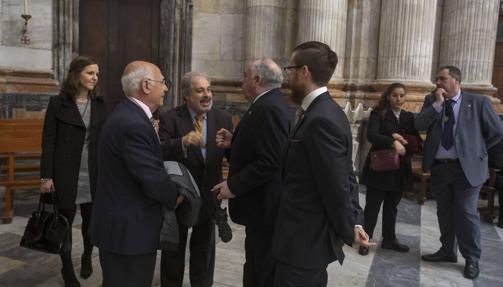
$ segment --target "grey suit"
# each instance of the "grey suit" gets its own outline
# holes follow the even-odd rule
[[[488,155],[487,150],[498,142],[503,136],[503,126],[487,97],[461,92],[461,99],[459,111],[456,119],[456,126],[454,134],[454,146],[459,160],[443,162],[436,158],[442,135],[442,112],[437,112],[432,105],[435,101],[435,95],[426,96],[422,110],[415,118],[416,129],[420,131],[427,130],[427,138],[424,144],[423,159],[423,170],[431,172],[430,188],[437,198],[437,213],[441,235],[440,240],[442,244],[441,251],[446,255],[455,257],[457,253],[457,242],[464,258],[470,261],[478,261],[480,257],[480,222],[477,205],[480,188],[489,176],[488,169]]]

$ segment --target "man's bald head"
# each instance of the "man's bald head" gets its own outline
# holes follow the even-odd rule
[[[280,88],[282,84],[283,80],[283,76],[281,68],[270,58],[264,58],[260,59],[254,60],[250,62],[251,70],[253,74],[253,77],[260,76],[260,83],[263,88],[267,89],[276,88]]]
[[[133,61],[126,66],[123,73],[121,80],[123,90],[126,96],[129,97],[133,96],[140,92],[141,92],[141,84],[142,80],[148,79],[152,79],[154,74],[159,68],[153,64],[148,62],[142,61]]]

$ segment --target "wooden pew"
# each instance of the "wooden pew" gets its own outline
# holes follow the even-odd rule
[[[38,188],[40,183],[40,164],[41,147],[43,124],[43,119],[1,119],[0,124],[0,185],[5,187],[5,192],[3,202],[3,211],[1,215],[1,223],[11,223],[13,215],[13,196],[15,188],[26,187]]]

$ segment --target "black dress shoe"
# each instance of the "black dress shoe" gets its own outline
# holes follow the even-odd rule
[[[394,250],[400,252],[408,252],[410,248],[407,245],[403,244],[402,244],[396,239],[392,241],[383,241],[381,247],[381,248],[385,249],[389,249]]]
[[[479,274],[479,267],[478,262],[476,262],[466,261],[464,272],[464,277],[470,279],[475,279]]]
[[[457,263],[457,257],[449,256],[443,254],[440,250],[435,253],[421,256],[422,260],[430,262],[448,262]]]
[[[82,254],[81,261],[81,269],[80,274],[82,278],[86,279],[90,277],[93,272],[91,256],[83,255]]]
[[[220,239],[221,237],[222,242],[229,242],[232,238],[232,231],[227,221],[227,208],[222,208],[218,206],[215,209],[215,222],[218,228],[218,232]]]
[[[367,256],[369,252],[369,248],[364,246],[359,246],[358,254],[359,252],[359,254],[365,256],[366,254]]]

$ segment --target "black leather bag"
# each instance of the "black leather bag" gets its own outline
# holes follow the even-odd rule
[[[48,194],[41,194],[39,201],[39,206],[37,211],[33,212],[28,222],[21,240],[20,246],[48,253],[59,254],[63,246],[70,228],[68,221],[62,214],[60,214],[55,203],[53,206],[53,212],[45,210],[45,201],[44,197],[51,197],[52,203],[57,201],[55,191]]]

